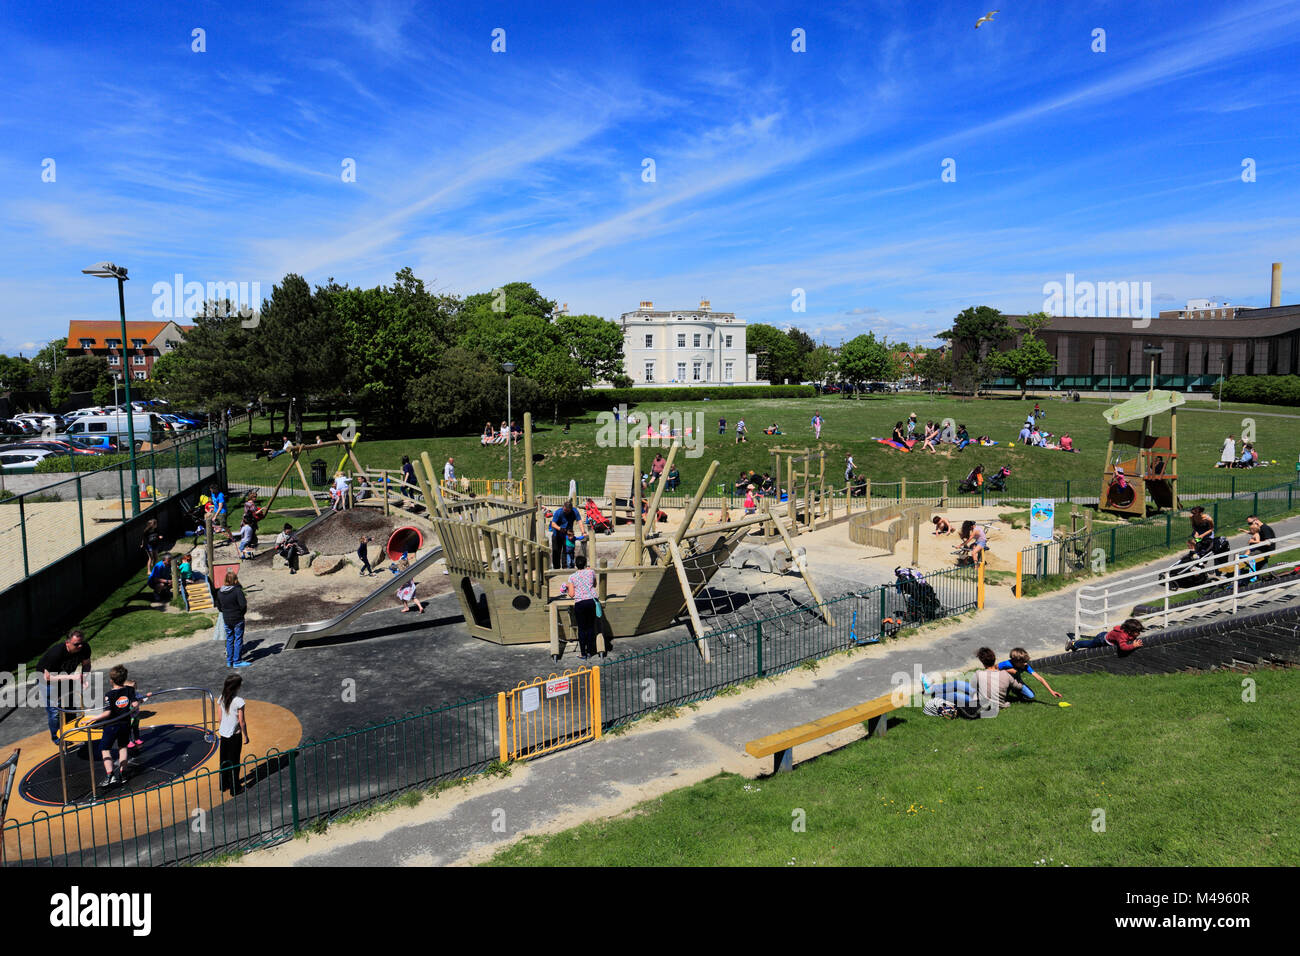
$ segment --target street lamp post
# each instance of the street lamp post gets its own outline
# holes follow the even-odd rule
[[[127,269],[108,262],[100,262],[89,268],[82,270],[84,274],[100,277],[116,279],[118,284],[123,360],[125,364],[127,336],[124,297],[124,282],[128,279]],[[137,468],[135,439],[129,377],[123,374],[123,384],[128,423],[128,433],[131,479],[132,514],[136,517],[140,512],[140,501]]]
[[[1155,383],[1155,366],[1156,358],[1164,352],[1163,348],[1158,346],[1145,346],[1143,349],[1144,354],[1148,356],[1150,360],[1150,374],[1148,394],[1149,396],[1153,394]]]
[[[507,437],[508,461],[508,481],[513,482],[512,457],[513,436],[512,399],[511,389],[512,385],[512,374],[518,367],[512,362],[504,362],[501,368],[507,373],[508,381],[507,414],[506,426],[509,431]]]

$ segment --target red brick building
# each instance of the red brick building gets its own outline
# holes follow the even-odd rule
[[[70,321],[65,351],[68,357],[90,355],[106,358],[111,373],[120,374],[125,366],[134,380],[149,379],[155,360],[179,347],[185,335],[194,326],[183,326],[169,320],[157,321],[126,321],[127,343],[122,343],[121,321]]]

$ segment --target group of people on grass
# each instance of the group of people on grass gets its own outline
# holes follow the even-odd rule
[[[522,440],[523,434],[522,427],[515,421],[508,422],[503,420],[498,428],[494,428],[490,421],[486,422],[481,438],[481,445],[516,444]]]
[[[1022,647],[1013,648],[1007,659],[1000,662],[992,649],[982,646],[975,655],[981,667],[973,676],[973,681],[949,680],[935,685],[922,673],[921,680],[923,693],[927,700],[925,708],[927,713],[946,716],[994,717],[1014,701],[1034,702],[1037,696],[1025,683],[1026,676],[1032,675],[1053,698],[1061,698],[1061,694],[1052,688],[1046,679],[1032,668],[1028,652]]]
[[[1230,434],[1225,439],[1221,452],[1220,460],[1215,464],[1215,468],[1247,468],[1254,467],[1267,463],[1262,462],[1252,442],[1242,441],[1240,457],[1236,452],[1236,437]]]

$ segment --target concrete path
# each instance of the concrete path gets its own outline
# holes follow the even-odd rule
[[[976,649],[987,644],[1003,655],[1015,644],[1023,645],[1035,659],[1061,652],[1063,634],[1073,619],[1074,593],[1067,590],[1024,601],[995,600],[971,623],[919,632],[914,636],[827,659],[815,672],[797,670],[734,697],[714,698],[670,721],[636,724],[628,732],[525,763],[516,763],[509,778],[471,782],[467,787],[411,808],[397,808],[359,823],[341,825],[320,836],[302,839],[245,857],[238,865],[449,865],[483,860],[523,835],[559,831],[590,819],[615,815],[644,800],[727,771],[753,776],[771,771],[771,759],[757,760],[744,755],[744,742],[885,694],[901,683],[912,687],[918,673],[934,675],[971,669]],[[796,762],[862,736],[860,727],[796,749]],[[1300,529],[1300,518],[1276,523],[1278,534]],[[1068,677],[1053,683],[1068,694]],[[1169,563],[1167,555],[1150,567]],[[1114,577],[1138,572],[1130,568]]]

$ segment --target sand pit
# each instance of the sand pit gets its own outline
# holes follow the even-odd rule
[[[318,526],[300,534],[300,541],[310,550],[325,555],[353,555],[357,550],[359,539],[363,535],[373,537],[372,552],[382,549],[392,531],[400,527],[409,526],[419,527],[427,543],[429,539],[428,523],[413,524],[410,515],[396,514],[385,515],[376,510],[365,508],[355,508],[339,512],[327,518]]]

